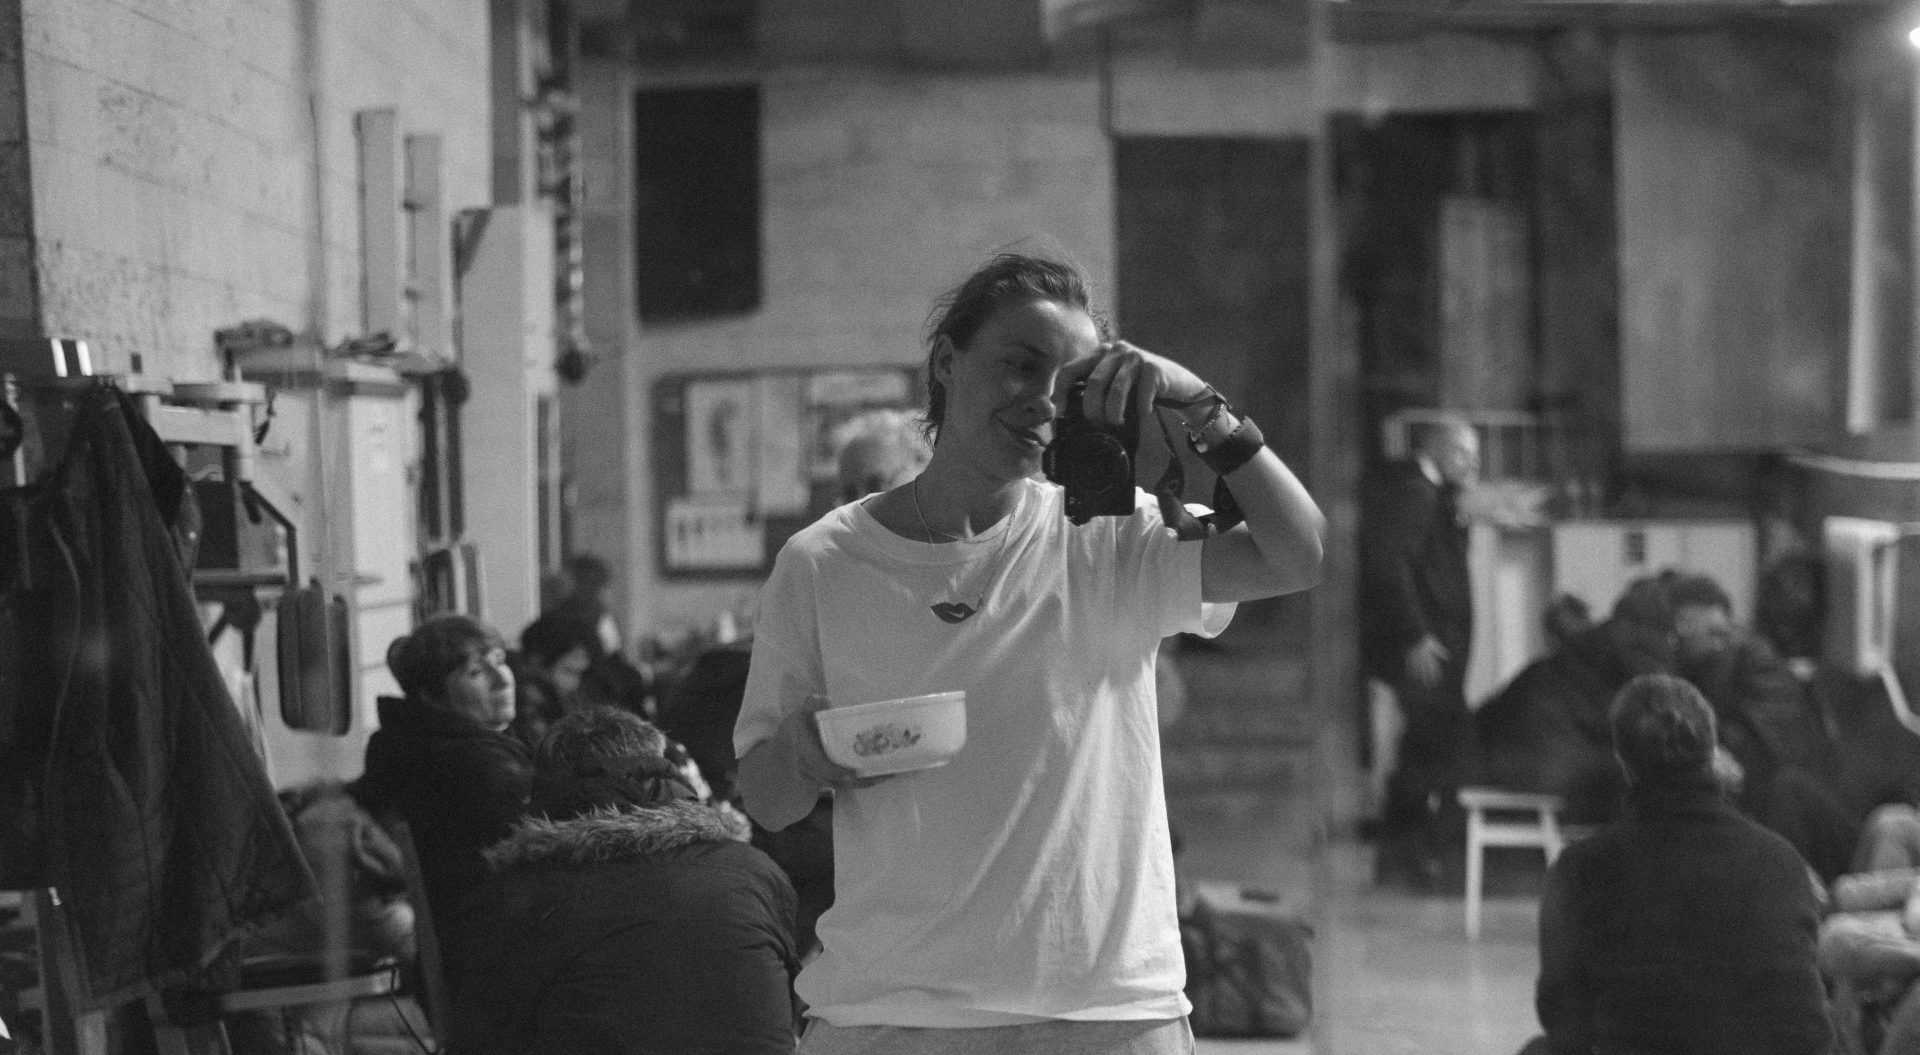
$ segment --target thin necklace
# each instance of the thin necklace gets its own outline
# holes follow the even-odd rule
[[[980,583],[981,587],[971,604],[964,601],[948,601],[935,603],[929,607],[939,618],[951,624],[961,623],[983,610],[986,602],[986,585],[992,582],[1006,552],[1010,538],[1015,526],[1012,519],[1018,504],[1014,510],[1009,510],[1001,529],[1001,537],[992,557],[986,564],[986,572]],[[923,531],[930,542],[936,541],[936,535],[955,542],[968,542],[968,538],[933,529],[925,517],[918,494],[918,476],[909,483],[910,496]]]
[[[917,517],[929,542],[939,541],[934,536],[941,535],[952,541],[965,541],[964,537],[943,532],[937,532],[931,528],[924,514],[918,492],[918,476],[909,481],[910,494]]]

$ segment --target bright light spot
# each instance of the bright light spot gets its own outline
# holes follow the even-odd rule
[[[1909,43],[1915,48],[1920,49],[1920,26],[1917,26],[1910,30],[1907,36]]]

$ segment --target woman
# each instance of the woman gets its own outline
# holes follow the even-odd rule
[[[584,680],[601,647],[593,623],[551,612],[535,620],[522,631],[520,656],[516,671],[516,712],[511,724],[514,735],[530,749],[537,744],[554,721],[574,710],[596,703],[614,703],[612,699],[600,699],[589,691]]]
[[[367,742],[365,771],[355,786],[355,797],[377,816],[392,815],[408,822],[441,949],[455,951],[469,896],[488,873],[481,851],[505,836],[524,811],[533,775],[527,751],[507,731],[515,713],[514,682],[502,639],[495,629],[462,615],[440,615],[389,645],[387,663],[405,696],[378,700],[379,727]],[[458,959],[450,957],[445,966],[450,986],[457,981]]]
[[[791,936],[796,896],[772,859],[748,845],[739,818],[701,804],[658,730],[628,712],[595,707],[560,718],[537,748],[531,815],[487,855],[498,871],[476,900],[478,922],[462,959],[470,966],[454,1001],[453,1048],[467,1055],[550,1052],[788,1053],[794,1046],[790,977],[797,965]]]
[[[1312,500],[1253,425],[1188,368],[1105,335],[1090,306],[1086,275],[1064,261],[1007,253],[984,264],[938,304],[927,332],[931,459],[916,477],[835,510],[785,543],[761,597],[753,654],[735,738],[739,787],[750,815],[773,831],[811,815],[823,788],[834,787],[835,902],[817,928],[823,949],[797,981],[812,1020],[803,1043],[808,1055],[860,1052],[1071,1052],[1176,1055],[1192,1051],[1160,761],[1154,675],[1159,641],[1174,633],[1216,634],[1232,614],[1223,604],[1301,590],[1318,577],[1321,517]],[[1184,423],[1191,448],[1230,491],[1246,522],[1203,539],[1170,531],[1162,510],[1186,511],[1131,487],[1127,514],[1071,520],[1063,490],[1038,480],[1061,408],[1079,383],[1085,421],[1113,429],[1157,402]],[[866,781],[826,760],[813,715],[821,709],[955,689],[967,690],[967,748],[946,766]]]

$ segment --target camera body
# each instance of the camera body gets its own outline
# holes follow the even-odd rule
[[[1086,382],[1080,380],[1069,389],[1063,415],[1054,420],[1054,436],[1043,453],[1042,470],[1049,481],[1062,485],[1065,491],[1065,513],[1073,524],[1083,524],[1095,516],[1129,516],[1135,511],[1134,456],[1138,446],[1140,426],[1137,414],[1132,406],[1120,429],[1111,428],[1089,421],[1082,405]]]

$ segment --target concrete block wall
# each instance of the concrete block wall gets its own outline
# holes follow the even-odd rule
[[[467,0],[18,0],[35,282],[42,331],[91,341],[97,369],[185,381],[218,377],[214,331],[253,319],[268,319],[331,344],[364,332],[356,112],[392,107],[403,133],[437,133],[442,149],[445,214],[490,202],[490,34],[487,8]],[[334,401],[317,422],[312,390],[289,389],[260,453],[260,469],[292,496],[301,532],[303,576],[316,573],[321,557],[356,574],[339,576],[361,617],[357,643],[361,715],[350,737],[338,740],[290,733],[269,721],[266,731],[273,776],[283,782],[357,772],[376,692],[392,690],[381,659],[410,608],[412,419],[402,399]],[[0,284],[0,318],[16,299]],[[272,714],[270,660],[262,680]]]
[[[606,62],[589,64],[583,87],[588,203],[589,334],[608,359],[599,369],[621,378],[617,395],[598,379],[566,393],[569,462],[576,489],[575,544],[616,564],[629,632],[677,635],[749,600],[757,584],[665,582],[656,576],[648,398],[655,378],[672,371],[773,365],[911,363],[921,360],[920,330],[932,299],[991,251],[1023,239],[1044,238],[1081,259],[1096,280],[1096,300],[1112,308],[1114,241],[1111,135],[1311,136],[1323,111],[1529,109],[1536,94],[1533,56],[1526,46],[1461,37],[1330,49],[1323,66],[1197,66],[1183,59],[1179,40],[1130,36],[1107,73],[1089,59],[1068,60],[1047,71],[963,74],[902,69],[883,61],[779,62],[757,70],[713,68],[644,78]],[[734,318],[644,327],[636,319],[632,286],[632,94],[642,85],[756,81],[762,85],[764,296],[760,310]]]
[[[137,354],[144,372],[181,379],[214,377],[213,331],[261,316],[333,341],[361,329],[353,114],[360,108],[396,106],[405,131],[437,132],[444,137],[448,210],[487,203],[488,29],[486,14],[466,0],[175,0],[22,0],[24,63],[39,288],[46,331],[95,341],[110,370],[128,370]]]
[[[749,600],[757,582],[691,583],[660,580],[656,574],[648,401],[655,378],[673,371],[778,365],[918,363],[925,355],[919,336],[931,300],[992,251],[1025,239],[1043,239],[1082,260],[1102,292],[1112,289],[1111,153],[1100,123],[1099,85],[1092,73],[918,76],[882,67],[788,66],[757,75],[763,90],[763,304],[752,314],[703,322],[641,327],[632,307],[631,127],[624,115],[640,80],[605,69],[596,73],[586,99],[589,142],[588,324],[595,343],[614,354],[598,368],[619,375],[622,413],[600,417],[576,412],[610,402],[606,391],[575,391],[566,396],[572,472],[577,483],[576,548],[612,559],[625,589],[624,623],[631,632],[675,636]]]

